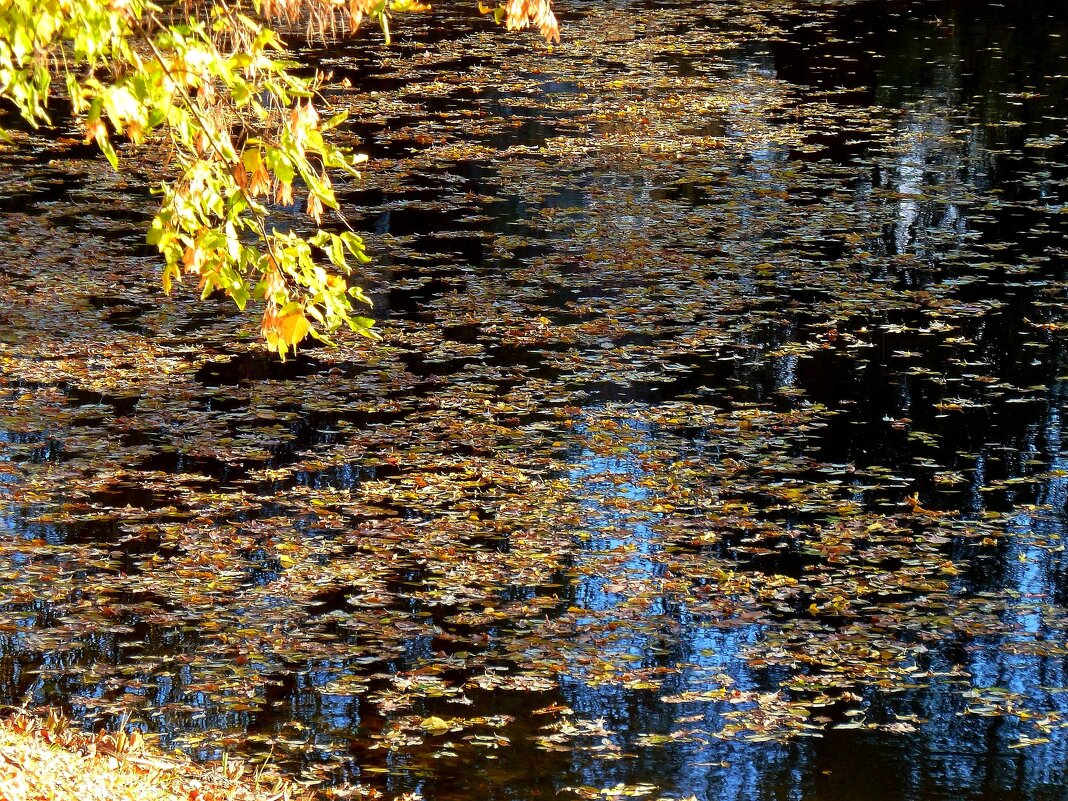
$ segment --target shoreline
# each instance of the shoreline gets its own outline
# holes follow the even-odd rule
[[[51,710],[44,718],[19,711],[0,719],[0,801],[186,801],[306,801],[314,797],[310,789],[242,761],[226,759],[215,765],[199,764],[180,754],[164,754],[143,738],[139,731],[101,732],[94,734],[81,731],[72,722]]]

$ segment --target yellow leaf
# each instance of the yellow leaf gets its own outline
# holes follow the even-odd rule
[[[442,734],[449,731],[450,725],[442,718],[435,716],[425,718],[419,725],[425,731],[431,734]]]
[[[289,304],[282,315],[278,317],[275,323],[274,330],[284,346],[296,346],[310,332],[310,325],[302,309],[295,304]]]

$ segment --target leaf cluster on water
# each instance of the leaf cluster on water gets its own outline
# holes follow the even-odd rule
[[[500,44],[459,17],[449,39],[423,27],[386,54],[322,54],[322,65],[355,77],[375,58],[378,76],[330,99],[374,112],[345,131],[373,156],[364,183],[344,190],[376,260],[372,285],[384,342],[318,350],[281,365],[238,345],[245,324],[179,299],[160,305],[133,243],[144,198],[52,143],[8,166],[3,279],[3,508],[0,657],[7,701],[62,702],[91,721],[126,713],[204,757],[228,748],[267,752],[310,780],[361,780],[371,793],[474,766],[497,782],[535,752],[561,768],[555,787],[583,797],[636,797],[674,789],[632,780],[626,766],[663,751],[719,766],[731,749],[854,732],[862,736],[971,736],[993,718],[1027,751],[1061,743],[1065,723],[1056,681],[1021,688],[988,667],[1046,676],[1065,656],[1063,532],[1064,256],[1065,140],[1041,98],[1063,95],[1065,76],[1036,72],[1025,92],[949,104],[938,83],[864,90],[838,84],[854,65],[813,56],[808,86],[774,75],[768,60],[805,46],[804,30],[837,31],[850,4],[775,4],[742,17],[714,2],[634,10],[626,26],[601,7],[587,8],[552,54]],[[953,22],[920,16],[911,27],[937,40]]]

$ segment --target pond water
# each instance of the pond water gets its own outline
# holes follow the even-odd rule
[[[1068,283],[1068,21],[1060,2],[698,2],[561,4],[565,43],[551,52],[455,8],[406,26],[388,50],[371,38],[304,55],[343,81],[326,100],[355,112],[346,136],[372,157],[362,181],[341,192],[377,259],[360,279],[374,297],[383,341],[310,349],[281,365],[258,349],[256,321],[236,318],[226,304],[158,293],[158,264],[142,242],[153,166],[134,160],[116,177],[68,132],[24,137],[0,170],[0,392],[0,703],[61,706],[89,725],[136,725],[201,758],[269,755],[280,770],[352,798],[417,792],[430,801],[461,799],[1068,799],[1068,581],[1065,546]]]

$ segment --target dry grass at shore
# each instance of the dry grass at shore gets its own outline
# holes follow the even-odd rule
[[[273,777],[265,777],[236,762],[228,762],[219,767],[207,767],[176,756],[165,756],[148,747],[137,732],[90,735],[71,728],[66,720],[54,713],[43,719],[17,712],[0,723],[0,801],[181,801],[288,801],[308,797],[302,788]]]

